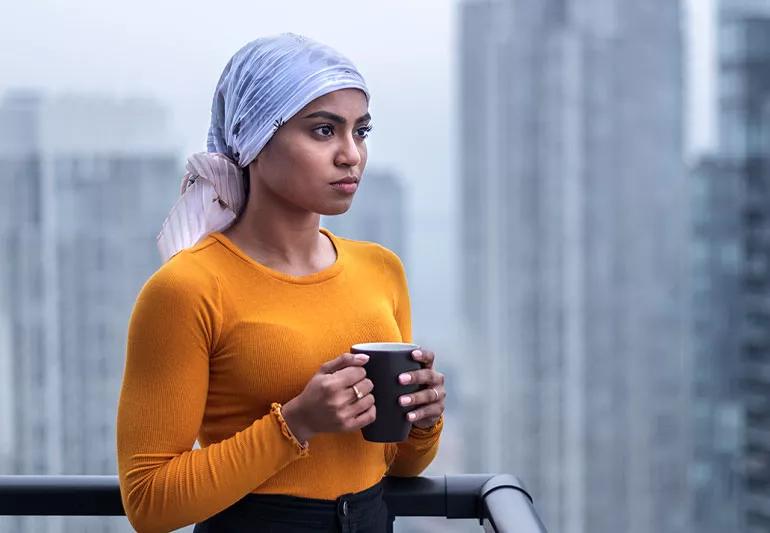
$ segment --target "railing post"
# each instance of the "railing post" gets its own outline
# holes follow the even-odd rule
[[[503,533],[547,533],[546,529],[533,508],[533,500],[521,481],[509,474],[499,474],[490,478],[482,487],[479,494],[479,506],[478,515],[482,525],[487,532]]]

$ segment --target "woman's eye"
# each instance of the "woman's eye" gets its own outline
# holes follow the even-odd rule
[[[330,125],[322,125],[322,126],[315,127],[313,131],[317,132],[323,137],[330,137],[334,132],[334,128]],[[367,138],[369,133],[372,129],[372,125],[367,125],[367,126],[356,128],[355,133],[362,139]]]
[[[331,134],[333,130],[331,126],[325,125],[318,127],[314,129],[314,131],[318,131],[323,137],[330,136],[327,134]]]
[[[363,139],[367,138],[370,131],[371,132],[373,128],[372,124],[364,127],[358,128],[358,135]]]

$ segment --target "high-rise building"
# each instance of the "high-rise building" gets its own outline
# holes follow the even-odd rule
[[[9,348],[14,411],[11,433],[11,460],[7,472],[21,474],[116,474],[115,416],[124,361],[125,334],[131,309],[140,287],[161,262],[153,240],[178,191],[180,168],[170,137],[167,111],[152,101],[141,99],[121,100],[80,96],[47,97],[25,92],[9,93],[0,103],[0,220],[0,246],[5,255],[0,270],[0,291],[8,305],[0,310],[8,316],[1,331]],[[118,519],[15,518],[12,531],[86,531],[131,530]]]
[[[351,207],[345,214],[322,217],[321,225],[341,236],[356,240],[363,240],[377,242],[398,254],[404,264],[408,263],[406,256],[407,247],[406,238],[406,229],[408,222],[406,218],[405,199],[403,189],[397,177],[390,172],[374,169],[365,171]]]
[[[718,14],[718,102],[719,142],[716,152],[703,159],[693,173],[695,291],[693,297],[695,374],[694,461],[694,524],[699,532],[735,531],[757,532],[770,530],[770,402],[766,397],[770,381],[770,339],[766,330],[770,324],[770,238],[770,116],[770,4],[753,0],[720,0]]]
[[[720,533],[726,531],[744,532],[742,513],[743,492],[742,478],[743,403],[741,397],[740,332],[741,322],[742,228],[741,207],[743,200],[742,181],[739,169],[726,160],[715,157],[702,158],[692,171],[692,251],[693,271],[692,281],[693,417],[693,465],[691,479],[693,498],[693,530],[704,533]]]
[[[688,199],[682,153],[682,47],[680,4],[669,0],[622,2],[618,0],[503,0],[496,2],[465,2],[461,14],[460,112],[462,120],[463,296],[469,338],[479,356],[474,388],[463,403],[470,408],[466,420],[481,412],[469,427],[482,452],[467,467],[476,471],[506,471],[520,476],[532,491],[547,528],[567,532],[687,532],[690,506],[687,481],[689,389],[687,271],[686,259]]]
[[[19,93],[6,97],[0,106],[0,186],[4,192],[0,197],[0,248],[3,252],[3,260],[0,264],[0,294],[5,318],[3,352],[10,378],[10,382],[14,408],[10,418],[11,430],[6,437],[10,439],[10,455],[3,467],[6,473],[44,473],[54,462],[58,468],[59,461],[49,453],[57,448],[60,418],[53,419],[48,410],[57,403],[47,396],[47,362],[44,340],[50,331],[46,328],[42,250],[42,224],[40,208],[40,154],[35,145],[38,134],[37,113],[41,100],[34,94]]]
[[[746,531],[751,533],[770,530],[770,401],[766,398],[770,385],[770,304],[770,173],[770,6],[765,2],[723,0],[719,14],[719,65],[720,89],[719,93],[720,157],[725,160],[739,178],[742,200],[740,207],[742,267],[739,289],[741,308],[739,319],[740,374],[738,383],[744,403],[743,470],[744,515]]]

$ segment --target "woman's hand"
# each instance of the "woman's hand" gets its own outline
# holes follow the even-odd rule
[[[398,401],[404,406],[413,406],[418,407],[407,414],[407,418],[417,427],[426,429],[436,424],[444,412],[446,394],[444,385],[445,377],[442,373],[433,370],[435,356],[434,352],[424,349],[412,351],[412,355],[415,360],[423,364],[422,369],[404,373],[399,376],[399,383],[404,384],[426,384],[426,388],[417,392],[401,396]]]
[[[345,353],[334,359],[325,363],[306,385],[302,393],[288,402],[282,409],[283,416],[292,432],[299,441],[308,440],[316,434],[330,432],[346,432],[359,429],[373,422],[376,417],[376,410],[372,393],[373,383],[366,376],[366,372],[363,366],[368,360],[368,355]],[[356,396],[353,386],[357,388],[361,395],[360,399]]]

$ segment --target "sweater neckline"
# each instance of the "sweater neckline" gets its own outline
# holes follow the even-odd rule
[[[260,272],[278,280],[289,283],[303,285],[319,283],[332,278],[339,274],[342,270],[346,259],[346,255],[337,237],[330,231],[325,228],[319,228],[319,232],[327,236],[331,241],[336,252],[336,259],[334,263],[327,267],[321,270],[310,274],[298,276],[289,274],[269,267],[257,261],[246,253],[230,239],[221,232],[215,232],[210,235],[230,251],[252,267]]]

